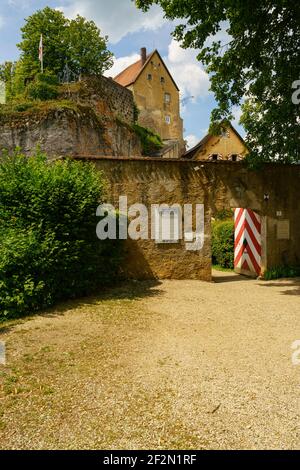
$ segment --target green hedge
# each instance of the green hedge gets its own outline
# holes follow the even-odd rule
[[[119,241],[99,241],[96,236],[96,226],[99,221],[96,217],[96,208],[103,198],[105,187],[102,174],[96,171],[92,165],[67,160],[50,163],[41,154],[29,159],[18,153],[11,156],[2,156],[0,167],[0,321],[21,316],[52,305],[61,300],[88,294],[97,288],[114,280],[117,274],[122,248]]]
[[[225,221],[214,221],[212,224],[212,258],[213,264],[221,266],[223,268],[234,269],[234,221],[230,220]]]

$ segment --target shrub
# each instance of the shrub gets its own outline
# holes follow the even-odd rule
[[[224,268],[234,269],[234,222],[231,220],[224,221],[214,221],[212,224],[212,254],[213,264],[216,264]]]
[[[59,93],[58,86],[58,80],[56,76],[52,74],[48,73],[38,74],[35,78],[35,80],[28,85],[26,91],[28,98],[35,100],[47,101],[48,100],[53,100],[57,98]]]
[[[0,320],[17,317],[55,304],[57,301],[87,294],[104,284],[111,282],[116,277],[121,253],[121,246],[119,241],[101,241],[97,239],[95,231],[98,220],[95,215],[97,206],[102,201],[105,188],[102,174],[96,171],[92,165],[67,160],[48,163],[45,157],[39,154],[29,159],[17,153],[11,156],[3,156],[0,167]]]
[[[159,135],[158,135],[154,133],[148,129],[140,126],[137,124],[133,124],[133,128],[135,132],[139,137],[141,141],[142,145],[142,149],[144,156],[148,156],[156,153],[163,148],[163,143]]]

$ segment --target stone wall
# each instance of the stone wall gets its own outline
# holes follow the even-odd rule
[[[207,162],[200,165],[195,162],[183,160],[149,159],[126,159],[92,158],[98,169],[104,171],[109,183],[108,201],[117,206],[119,195],[127,195],[129,204],[142,203],[149,207],[153,204],[166,204],[205,203],[205,241],[203,249],[198,252],[186,251],[184,243],[172,244],[156,244],[154,240],[136,241],[128,240],[124,270],[127,276],[140,279],[151,278],[194,279],[211,280],[211,218],[215,212],[222,209],[239,207],[250,208],[262,215],[265,226],[263,244],[263,269],[285,264],[300,265],[300,208],[296,189],[300,186],[300,166],[267,165],[263,170],[256,172],[248,170],[243,163],[219,162],[215,163]],[[290,236],[288,240],[278,239],[278,224],[283,220],[290,220]]]
[[[130,125],[134,124],[134,100],[133,93],[128,89],[116,83],[113,79],[102,76],[96,77],[87,77],[79,84],[72,85],[65,90],[64,97],[73,101],[87,104],[94,108],[98,113],[108,115],[115,118],[118,118],[122,121]]]

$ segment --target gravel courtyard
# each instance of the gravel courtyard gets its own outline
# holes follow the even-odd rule
[[[266,282],[246,279],[230,273],[216,273],[215,282],[175,281],[132,283],[106,292],[100,296],[66,304],[41,315],[0,326],[0,340],[7,344],[7,365],[0,367],[0,449],[263,449],[267,448],[300,449],[300,366],[293,365],[291,344],[300,337],[300,280],[286,280]]]

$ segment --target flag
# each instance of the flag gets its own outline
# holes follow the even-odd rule
[[[41,69],[43,73],[43,38],[42,34],[41,34],[39,46],[39,60],[41,63]]]

